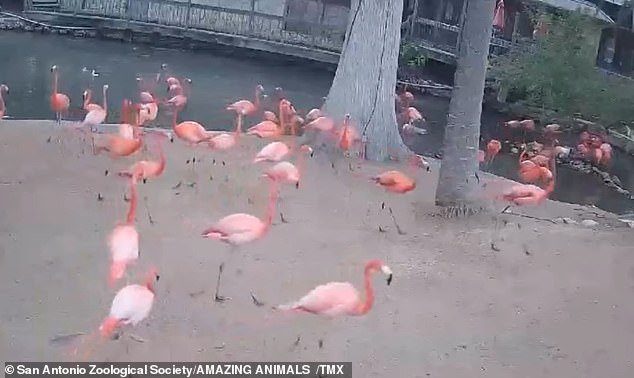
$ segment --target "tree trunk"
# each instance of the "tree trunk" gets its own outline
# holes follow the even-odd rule
[[[436,205],[441,206],[459,208],[469,208],[474,199],[472,195],[477,184],[475,177],[479,164],[477,156],[479,144],[481,113],[489,51],[496,0],[466,0],[464,23],[460,31],[457,55],[457,67],[454,80],[454,87],[450,103],[447,124],[444,137],[443,154],[438,185],[436,193]]]
[[[349,20],[344,43],[335,77],[323,109],[332,118],[342,120],[345,114],[350,114],[352,123],[356,125],[360,134],[366,140],[364,153],[366,159],[380,161],[404,153],[406,148],[401,139],[395,113],[395,91],[397,74],[403,0],[388,2],[384,0],[352,0]]]

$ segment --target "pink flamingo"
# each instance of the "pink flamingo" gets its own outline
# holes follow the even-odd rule
[[[262,85],[258,84],[255,89],[255,94],[254,103],[248,100],[240,100],[233,103],[229,105],[226,109],[232,111],[236,112],[238,118],[238,122],[240,122],[240,118],[244,116],[253,116],[258,110],[260,106],[260,99],[261,95],[264,90]]]
[[[307,121],[311,122],[325,115],[324,114],[321,110],[322,109],[312,108],[306,115],[306,117],[305,117]]]
[[[86,89],[83,94],[84,99],[83,108],[85,111],[89,112],[96,109],[103,109],[103,107],[102,106],[95,103],[91,103],[92,97],[92,90],[88,89]]]
[[[181,111],[185,106],[187,104],[188,98],[183,87],[179,86],[175,88],[175,95],[166,101],[167,105],[172,107],[179,111]],[[183,81],[188,84],[192,83],[192,80],[187,78]]]
[[[234,249],[240,246],[262,238],[270,229],[278,195],[277,185],[275,181],[269,179],[270,185],[270,191],[269,200],[265,216],[262,220],[250,214],[238,213],[229,215],[221,219],[210,227],[204,230],[201,234],[203,238],[218,240],[228,244]],[[224,266],[224,261],[219,267],[215,297],[215,301],[224,301],[226,298],[219,295],[220,281]]]
[[[152,308],[155,296],[154,282],[159,280],[159,276],[156,268],[151,268],[147,273],[144,285],[134,284],[128,285],[120,289],[115,296],[112,302],[108,316],[103,320],[98,329],[99,333],[103,339],[112,337],[116,329],[123,325],[135,326],[148,317]],[[90,341],[97,335],[93,332],[85,339],[83,343]],[[88,356],[93,347],[85,351],[84,355]],[[76,348],[72,354],[77,354],[79,348]]]
[[[185,121],[177,124],[177,116],[178,112],[176,110],[173,114],[173,118],[172,127],[174,134],[180,139],[186,142],[190,146],[204,142],[208,142],[214,135],[213,133],[209,133],[202,125],[197,122],[193,121]]]
[[[365,300],[362,300],[359,292],[350,282],[331,282],[323,285],[319,285],[297,301],[284,305],[275,306],[275,310],[302,312],[330,317],[334,317],[343,315],[352,316],[361,316],[367,314],[374,304],[374,292],[371,281],[371,276],[376,272],[380,271],[387,276],[387,285],[391,284],[393,276],[392,270],[380,260],[371,260],[366,264],[364,272]]]
[[[281,137],[282,133],[282,128],[276,123],[270,120],[265,120],[247,129],[247,135],[254,135],[260,138],[277,138]]]
[[[145,184],[148,178],[156,178],[162,175],[165,169],[166,161],[162,143],[167,138],[166,134],[159,132],[154,132],[151,134],[157,138],[157,148],[159,156],[159,161],[155,161],[141,160],[136,162],[124,171],[119,172],[119,176],[129,177],[133,177],[141,178]]]
[[[62,93],[58,93],[58,69],[56,65],[51,66],[51,71],[53,74],[53,92],[50,97],[50,101],[52,110],[56,113],[56,120],[58,125],[61,125],[61,120],[62,118],[61,113],[68,111],[70,104],[70,100],[68,96]]]
[[[488,142],[487,147],[486,156],[487,164],[491,164],[494,159],[500,151],[502,146],[501,142],[495,139],[492,139]]]
[[[102,123],[106,120],[107,116],[107,96],[108,84],[103,85],[103,107],[95,104],[86,104],[86,106],[89,110],[84,119],[80,127],[84,127],[87,126],[91,128],[98,125]],[[86,98],[89,100],[89,97]]]
[[[118,291],[113,300],[109,314],[100,325],[99,330],[103,337],[110,337],[119,325],[128,325],[135,326],[143,320],[147,318],[152,308],[155,297],[154,280],[158,281],[160,277],[156,269],[152,268],[148,273],[144,285],[133,284],[124,287]]]
[[[209,147],[215,150],[224,151],[232,148],[238,143],[240,134],[242,133],[241,126],[241,116],[238,116],[236,128],[233,133],[222,133],[217,135],[210,139],[208,143]]]
[[[291,152],[291,148],[285,143],[281,142],[272,142],[265,146],[258,152],[253,161],[253,163],[256,163],[264,161],[271,161],[276,162],[281,160]]]
[[[127,265],[136,261],[139,255],[139,235],[135,225],[135,220],[137,204],[137,175],[132,175],[130,179],[130,188],[131,194],[130,205],[126,220],[123,224],[117,225],[108,237],[108,245],[111,257],[111,264],[109,276],[109,284],[111,287],[124,275]]]
[[[279,182],[286,182],[294,184],[298,190],[299,188],[299,183],[302,176],[305,160],[305,156],[309,154],[313,157],[313,151],[311,147],[307,145],[302,145],[299,150],[305,153],[298,156],[297,166],[287,161],[281,161],[265,171],[264,175],[273,180]]]
[[[9,93],[9,88],[8,86],[4,84],[0,84],[0,119],[1,119],[5,116],[6,112],[6,104],[5,106],[4,96]]]

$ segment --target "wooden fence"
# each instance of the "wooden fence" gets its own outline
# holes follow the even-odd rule
[[[322,17],[318,17],[312,22],[303,20],[301,16],[294,15],[287,6],[283,15],[266,14],[256,11],[256,0],[245,0],[252,5],[248,10],[208,5],[188,0],[60,0],[59,12],[95,16],[150,23],[188,29],[198,29],[269,40],[338,52],[342,47],[347,21],[346,16],[343,24],[330,24],[323,16],[336,8],[320,0],[297,0],[293,2],[314,3]]]

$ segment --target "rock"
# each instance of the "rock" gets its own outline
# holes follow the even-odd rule
[[[577,224],[578,222],[570,218],[566,217],[562,218],[560,218],[563,223],[566,224]]]
[[[593,227],[598,225],[599,223],[593,220],[587,219],[582,221],[581,220],[581,225],[585,226],[586,227]]]
[[[634,228],[634,220],[624,219],[620,219],[618,220],[624,223],[630,228]]]

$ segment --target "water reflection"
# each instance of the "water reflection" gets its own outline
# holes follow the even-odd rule
[[[226,105],[240,98],[252,98],[255,86],[259,83],[269,90],[281,85],[299,111],[305,111],[321,104],[330,87],[333,74],[303,64],[221,55],[212,51],[198,52],[151,48],[146,45],[134,45],[116,42],[27,33],[0,32],[0,51],[4,51],[0,66],[0,80],[10,85],[11,93],[7,100],[10,117],[32,119],[54,119],[48,106],[51,84],[50,67],[55,64],[60,68],[60,91],[71,97],[72,116],[79,120],[82,116],[82,94],[86,87],[97,88],[95,101],[101,102],[101,88],[103,84],[109,84],[110,122],[118,121],[121,101],[125,98],[136,99],[137,91],[136,76],[149,77],[156,75],[162,63],[167,63],[175,74],[192,78],[191,96],[187,108],[180,116],[181,120],[190,119],[199,121],[210,129],[230,129],[234,120],[231,113],[224,110]],[[598,177],[585,175],[565,169],[558,169],[559,182],[552,198],[569,202],[593,204],[608,210],[621,213],[634,210],[634,201],[628,200],[602,185]],[[419,153],[433,155],[441,147],[448,106],[448,100],[427,96],[418,99],[416,106],[421,109],[428,120],[429,135],[415,137],[409,144]],[[634,176],[630,170],[634,160],[616,151],[614,171],[628,190],[634,191]],[[489,169],[493,173],[516,179],[517,157],[500,155]],[[495,136],[497,125],[506,119],[496,112],[483,112],[482,134],[486,139]],[[88,73],[82,73],[83,66],[96,70],[100,75],[94,78]],[[170,119],[162,118],[162,126],[169,126]]]

